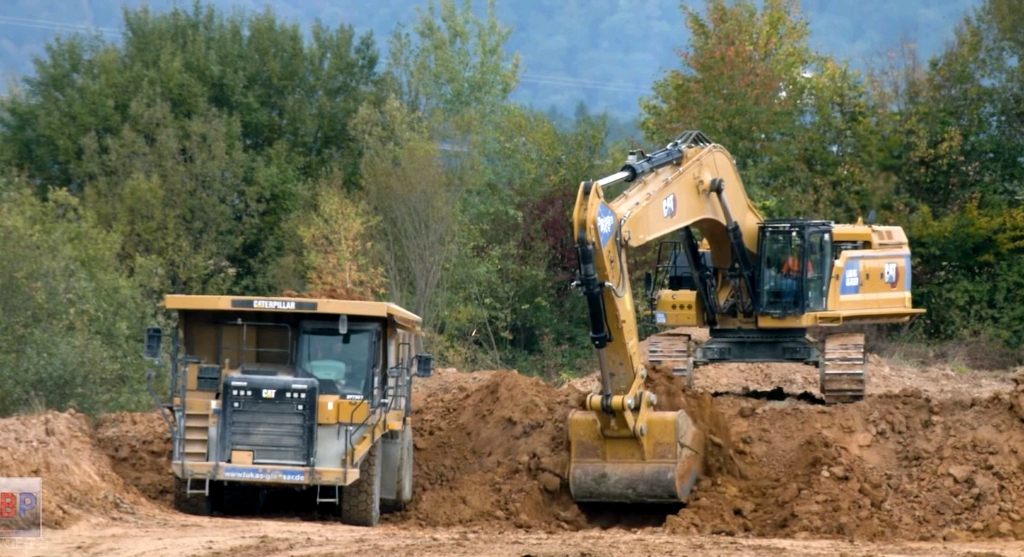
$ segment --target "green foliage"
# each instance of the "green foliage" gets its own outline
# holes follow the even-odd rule
[[[857,74],[808,47],[808,23],[793,0],[769,0],[759,9],[753,1],[708,0],[705,15],[685,7],[687,26],[693,34],[688,49],[680,53],[683,69],[671,71],[654,86],[653,97],[642,102],[644,117],[640,124],[650,142],[661,144],[684,130],[698,129],[728,149],[735,159],[749,194],[761,206],[769,209],[767,216],[807,217],[852,219],[878,204],[892,187],[890,181],[872,172],[877,131],[884,114],[876,107],[865,85]]]
[[[122,46],[80,37],[54,42],[36,65],[36,76],[25,80],[25,90],[0,101],[0,160],[24,171],[38,184],[41,197],[49,187],[63,188],[82,197],[104,225],[125,239],[122,257],[152,297],[167,292],[208,292],[271,293],[291,284],[296,273],[281,268],[293,262],[285,250],[296,242],[285,226],[304,194],[302,185],[316,179],[326,168],[339,168],[347,185],[358,186],[359,147],[347,125],[360,105],[377,90],[377,55],[371,36],[357,37],[349,26],[331,29],[315,24],[307,42],[297,25],[281,23],[271,12],[225,16],[196,2],[190,11],[180,8],[156,15],[145,8],[125,11],[125,36]]]
[[[598,172],[604,158],[605,120],[582,115],[568,131],[560,131],[540,113],[508,106],[480,149],[487,173],[484,186],[465,199],[467,226],[462,255],[452,273],[451,297],[443,316],[444,335],[454,347],[476,346],[479,352],[456,355],[474,365],[516,368],[554,378],[569,369],[577,373],[591,368],[577,368],[580,359],[593,356],[586,339],[586,310],[579,295],[567,287],[575,277],[576,258],[571,236],[571,214],[580,182]]]
[[[928,205],[937,214],[957,212],[979,194],[982,206],[995,207],[1007,204],[1018,205],[1024,198],[1024,165],[1020,156],[1024,149],[1024,117],[1020,109],[1023,101],[1024,73],[1019,62],[1024,54],[1016,24],[1022,23],[1020,2],[1013,0],[988,0],[964,18],[947,49],[929,63],[928,71],[917,74],[900,101],[908,107],[901,115],[898,137],[905,138],[897,152],[901,154],[897,171],[907,195]]]
[[[219,117],[211,111],[202,116],[184,121],[176,121],[167,102],[153,105],[134,103],[129,116],[130,121],[117,136],[101,141],[94,135],[87,136],[82,164],[89,185],[85,195],[86,204],[103,224],[125,239],[122,248],[128,271],[139,278],[154,299],[167,292],[190,294],[223,291],[233,286],[238,270],[231,259],[238,260],[245,240],[247,223],[241,217],[251,210],[246,178],[247,160],[238,143],[237,123]]]
[[[51,43],[22,90],[0,101],[0,162],[24,174],[27,180],[0,179],[0,280],[10,291],[0,303],[0,377],[13,395],[0,402],[0,415],[40,404],[96,411],[146,405],[139,353],[142,327],[156,321],[155,301],[166,292],[274,294],[290,289],[398,302],[424,317],[435,356],[461,368],[508,367],[554,379],[594,370],[583,299],[569,285],[577,273],[570,218],[580,182],[614,172],[637,139],[634,125],[592,113],[581,103],[572,117],[523,108],[508,100],[519,83],[520,59],[506,50],[512,31],[498,20],[494,1],[479,16],[469,1],[440,0],[419,11],[412,27],[394,29],[383,74],[371,35],[357,36],[349,26],[314,26],[308,38],[270,12],[225,15],[200,3],[156,15],[145,9],[125,11],[126,40],[120,46],[82,36]],[[682,66],[656,83],[639,122],[649,149],[688,129],[700,129],[734,154],[749,193],[767,217],[812,217],[851,221],[875,208],[882,222],[903,223],[911,239],[915,304],[928,309],[919,332],[931,340],[989,339],[1012,349],[1024,343],[1024,315],[1015,297],[1024,287],[1024,131],[1019,0],[988,0],[966,17],[946,51],[925,66],[905,44],[867,78],[808,46],[808,23],[794,0],[707,0],[704,11],[682,8],[693,38],[680,56]],[[634,285],[654,264],[655,244],[628,253]]]
[[[417,18],[411,35],[399,24],[389,40],[387,74],[391,88],[409,110],[429,119],[437,139],[462,141],[471,128],[485,124],[507,99],[518,81],[519,56],[507,56],[504,49],[512,30],[501,25],[496,16],[494,0],[488,0],[486,18],[481,19],[472,12],[472,0],[464,0],[460,7],[455,0],[439,0],[440,10],[429,0],[426,11],[417,8]]]
[[[280,22],[272,12],[225,17],[210,6],[194,3],[191,12],[179,7],[162,14],[152,14],[146,7],[124,13],[125,38],[121,46],[81,37],[58,40],[47,46],[47,55],[35,63],[35,76],[25,80],[25,92],[4,99],[3,146],[10,163],[26,168],[48,186],[65,187],[78,182],[77,166],[82,154],[82,140],[92,133],[102,138],[117,134],[128,119],[134,102],[166,103],[175,119],[191,119],[207,112],[208,106],[239,121],[241,143],[247,151],[262,152],[283,145],[289,162],[307,176],[315,175],[324,164],[340,157],[350,174],[358,165],[358,153],[346,123],[375,87],[377,55],[371,36],[357,37],[351,27],[328,28],[314,24],[308,44],[297,25]]]
[[[119,238],[102,230],[73,197],[62,191],[53,191],[46,202],[40,201],[25,187],[0,177],[0,259],[0,283],[5,287],[0,301],[0,381],[4,386],[4,396],[0,398],[0,417],[45,406],[60,409],[73,408],[88,413],[125,409],[142,409],[153,403],[145,392],[144,364],[141,358],[144,327],[154,323],[153,308],[145,303],[136,284],[121,273],[118,260]]]
[[[927,335],[933,339],[950,340],[981,336],[986,336],[1009,346],[1021,346],[1024,342],[1024,309],[1019,302],[1019,294],[1024,287],[1024,209],[979,209],[977,200],[972,200],[960,213],[948,214],[936,220],[927,209],[915,216],[907,230],[913,238],[914,270],[914,295],[929,311],[924,320]]]
[[[365,149],[361,170],[366,189],[367,203],[380,220],[375,235],[387,249],[383,254],[391,298],[420,315],[428,326],[432,325],[433,316],[442,301],[436,294],[443,285],[447,267],[458,250],[460,228],[459,200],[465,189],[465,181],[459,179],[459,169],[446,168],[442,163],[438,146],[428,135],[424,121],[392,97],[380,108],[364,105],[353,124]]]

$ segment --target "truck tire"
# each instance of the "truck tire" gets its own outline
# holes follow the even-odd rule
[[[174,476],[173,503],[174,509],[182,513],[201,516],[208,516],[212,514],[212,502],[210,497],[199,494],[187,495],[187,480]]]
[[[382,511],[390,513],[403,511],[408,503],[412,498],[413,486],[413,448],[412,429],[410,425],[406,425],[400,433],[400,440],[401,444],[396,473],[395,499],[382,500]]]
[[[414,458],[413,433],[411,425],[407,425],[404,432],[403,439],[403,457],[400,466],[396,491],[398,505],[403,509],[408,502],[411,501],[413,493],[413,468]]]
[[[381,476],[381,462],[379,456],[381,442],[379,438],[371,447],[360,465],[360,477],[352,484],[343,488],[340,513],[341,523],[357,526],[376,526],[379,521],[380,511]]]

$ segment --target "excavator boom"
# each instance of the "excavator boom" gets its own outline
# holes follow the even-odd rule
[[[654,411],[657,396],[643,388],[647,375],[640,362],[636,315],[627,265],[623,252],[627,242],[622,233],[626,216],[615,211],[604,199],[601,182],[581,183],[574,211],[573,222],[579,261],[579,285],[586,299],[590,318],[590,339],[597,351],[601,374],[601,391],[588,396],[583,409],[572,411],[569,417],[570,453],[570,489],[575,501],[645,503],[686,501],[702,469],[705,436],[684,411]],[[682,155],[668,151],[643,159],[641,168],[626,167],[611,180],[630,181],[658,166],[678,161]]]

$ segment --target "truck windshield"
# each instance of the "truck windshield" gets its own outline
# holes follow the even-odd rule
[[[374,333],[372,329],[355,329],[344,335],[335,332],[319,330],[306,332],[299,337],[298,362],[301,371],[320,380],[322,393],[338,394],[343,398],[362,398],[366,396],[370,374]]]

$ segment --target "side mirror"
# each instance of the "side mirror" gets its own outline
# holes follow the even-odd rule
[[[874,224],[877,216],[875,210],[871,209],[867,215],[866,224],[870,225]]]
[[[653,279],[652,275],[650,271],[645,271],[644,278],[644,288],[648,298],[651,294],[653,289]]]
[[[432,355],[428,354],[419,354],[416,356],[417,364],[417,368],[416,375],[419,377],[430,377],[432,374]]]
[[[144,358],[155,361],[159,359],[162,339],[162,329],[155,327],[146,328],[145,336]]]

